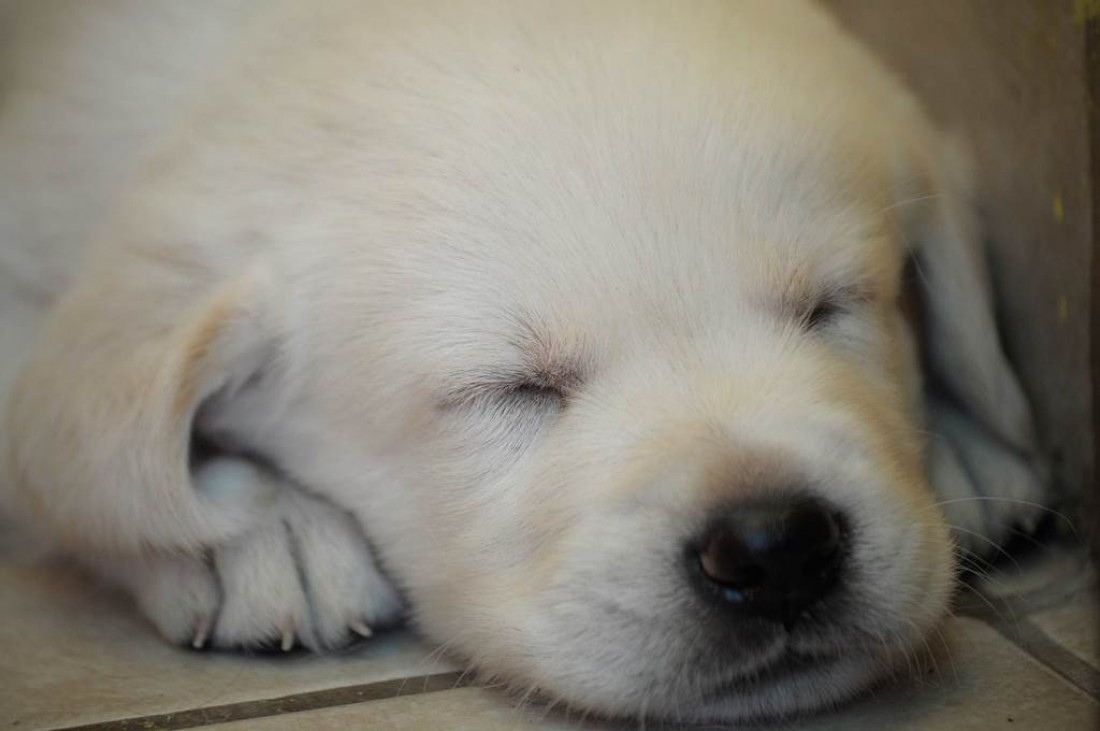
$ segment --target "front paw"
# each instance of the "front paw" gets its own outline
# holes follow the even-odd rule
[[[929,449],[929,472],[931,484],[960,549],[979,556],[990,556],[1003,552],[1003,547],[1013,536],[1033,534],[1043,516],[1052,512],[1045,506],[1049,496],[1049,481],[1046,471],[1038,461],[1024,456],[992,436],[966,414],[950,405],[937,403],[932,411],[932,434]]]
[[[99,558],[95,567],[131,592],[141,609],[167,639],[178,644],[203,647],[288,650],[297,645],[318,651],[339,647],[360,636],[370,636],[376,626],[394,622],[402,613],[402,604],[392,585],[379,572],[356,520],[335,506],[289,487],[280,488],[270,514],[257,528],[227,544],[214,548],[206,560],[183,556],[152,556]]]

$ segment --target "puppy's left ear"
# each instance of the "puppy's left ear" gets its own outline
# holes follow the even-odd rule
[[[256,383],[280,358],[279,340],[271,313],[278,298],[276,281],[260,266],[225,281],[179,275],[180,265],[161,250],[156,258],[125,253],[98,259],[54,312],[13,391],[7,411],[5,476],[0,477],[0,498],[28,523],[69,549],[108,552],[151,550],[196,552],[245,532],[264,515],[271,501],[271,485],[265,474],[244,461],[201,458],[196,432],[199,413],[209,406],[230,414],[249,383]]]
[[[926,161],[924,180],[927,189],[914,197],[905,216],[915,259],[915,277],[922,308],[921,337],[925,363],[932,381],[948,393],[983,428],[1023,456],[1033,455],[1036,447],[1031,408],[1016,375],[1003,349],[995,318],[993,288],[985,254],[972,187],[972,167],[967,150],[959,140],[950,139],[933,150],[933,158]]]

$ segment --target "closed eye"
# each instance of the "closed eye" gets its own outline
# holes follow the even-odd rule
[[[566,401],[567,395],[564,389],[555,385],[533,381],[519,381],[505,386],[499,389],[501,397],[527,402],[537,405],[561,405]]]
[[[857,313],[866,305],[874,302],[876,298],[868,286],[852,285],[823,288],[814,293],[805,295],[788,305],[789,311],[795,313],[795,318],[801,328],[807,332],[816,332],[826,330],[848,315]]]
[[[811,331],[822,329],[832,323],[843,311],[843,306],[834,298],[824,298],[812,303],[803,316],[802,324],[804,329]]]
[[[498,408],[525,407],[551,408],[563,406],[568,398],[568,390],[565,386],[545,377],[541,374],[493,374],[465,383],[445,393],[440,400],[440,407],[445,409],[473,405],[486,405]]]

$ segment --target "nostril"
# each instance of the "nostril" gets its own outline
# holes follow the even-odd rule
[[[810,498],[775,498],[744,503],[718,521],[698,545],[698,564],[702,573],[724,598],[760,615],[787,621],[827,593],[838,577],[843,557],[844,539],[841,516],[820,501]]]
[[[764,584],[768,577],[768,571],[760,560],[760,553],[749,548],[753,544],[744,540],[735,533],[728,531],[720,531],[709,539],[700,554],[700,563],[705,574],[714,581],[722,585],[746,589],[752,589]]]

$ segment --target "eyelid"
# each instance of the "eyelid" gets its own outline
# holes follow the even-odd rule
[[[874,294],[867,288],[860,285],[848,285],[839,287],[826,288],[806,297],[799,305],[797,311],[803,326],[810,330],[825,324],[834,317],[856,306],[874,301]],[[822,317],[820,311],[824,309],[826,311]]]
[[[502,379],[494,379],[458,381],[456,385],[445,388],[439,400],[440,408],[449,409],[463,406],[503,392],[507,389],[509,381]]]
[[[843,309],[843,305],[838,304],[834,299],[824,299],[811,303],[809,307],[803,312],[802,319],[804,328],[808,330],[814,330],[826,324],[831,320]]]
[[[874,292],[868,285],[857,283],[827,288],[818,293],[818,299],[834,301],[840,303],[846,303],[857,304],[871,301],[876,298]]]
[[[547,378],[543,374],[519,371],[484,374],[479,377],[456,379],[457,385],[445,391],[439,401],[440,407],[446,409],[463,406],[490,398],[499,398],[518,395],[522,392],[528,390],[544,392],[548,395],[552,394],[564,399],[569,395],[566,385]]]

